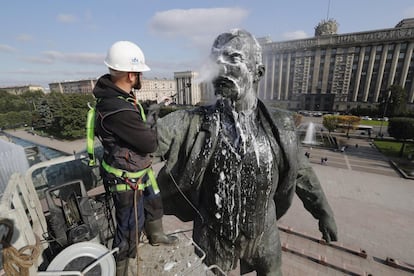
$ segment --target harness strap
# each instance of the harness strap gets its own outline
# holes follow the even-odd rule
[[[93,108],[89,102],[88,103],[89,110],[87,114],[86,129],[87,151],[89,159],[89,166],[94,166],[96,165],[96,161],[94,145],[95,132],[96,110],[94,106]],[[139,111],[142,118],[143,122],[146,122],[146,116],[143,108],[141,104],[135,99],[129,98],[125,99],[124,97],[119,96],[118,98],[130,103],[135,107],[135,109],[139,108]]]
[[[112,174],[117,177],[122,178],[126,180],[131,179],[137,179],[142,178],[147,173],[149,180],[145,183],[137,183],[139,190],[143,190],[147,187],[152,186],[155,194],[159,193],[159,188],[153,171],[152,166],[137,172],[131,172],[112,167],[105,162],[105,160],[102,160],[102,166],[107,172]],[[112,186],[117,191],[121,191],[132,190],[131,184],[119,184]]]
[[[137,189],[133,189],[130,185],[131,184],[123,183],[121,184],[114,185],[109,187],[109,190],[112,192],[120,192],[134,190],[144,190],[149,185],[141,183],[139,185],[137,182]]]
[[[89,158],[89,166],[95,166],[96,164],[95,152],[94,147],[95,127],[95,108],[91,107],[88,102],[89,110],[87,114],[87,123],[86,127],[87,131],[87,151]]]

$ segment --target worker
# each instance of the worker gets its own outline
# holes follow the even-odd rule
[[[115,257],[117,264],[117,275],[127,275],[129,258],[135,258],[136,254],[137,232],[141,233],[143,227],[151,245],[165,244],[172,245],[178,243],[178,238],[174,236],[169,236],[164,233],[162,223],[163,207],[157,184],[152,169],[152,158],[151,153],[155,151],[157,147],[156,113],[146,114],[137,99],[135,93],[142,87],[142,73],[151,69],[146,65],[144,54],[136,44],[128,41],[118,41],[111,46],[104,62],[110,72],[100,77],[93,91],[96,101],[96,112],[95,131],[104,148],[103,158],[101,162],[100,170],[106,191],[111,193],[115,205],[116,231],[113,243],[113,248],[120,248]]]

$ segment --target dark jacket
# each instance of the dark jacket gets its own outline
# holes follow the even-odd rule
[[[151,157],[149,154],[155,151],[157,147],[157,137],[156,130],[149,127],[144,121],[141,115],[140,109],[135,104],[135,97],[131,92],[129,95],[112,83],[109,75],[104,75],[98,81],[93,91],[97,101],[95,130],[103,145],[104,149],[104,153],[103,157],[106,163],[116,168],[126,170],[132,172],[138,171],[151,165]]]

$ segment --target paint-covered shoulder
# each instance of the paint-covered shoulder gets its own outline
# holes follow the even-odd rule
[[[294,117],[294,113],[290,111],[278,108],[269,108],[270,113],[276,125],[280,126],[278,127],[283,127],[284,130],[290,130],[294,131],[295,129]]]

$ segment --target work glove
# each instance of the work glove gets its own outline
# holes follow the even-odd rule
[[[337,227],[334,219],[333,216],[326,215],[319,219],[319,230],[322,234],[322,238],[328,243],[338,240],[337,235]]]

